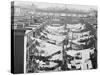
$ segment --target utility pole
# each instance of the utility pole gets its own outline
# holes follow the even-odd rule
[[[67,29],[66,28],[67,24],[65,22],[65,26],[64,29],[66,34],[63,35],[67,35],[66,36],[62,43],[63,43],[62,46],[63,47],[62,50],[62,56],[63,60],[62,58],[62,64],[61,69],[65,71],[66,70],[68,69],[67,60],[67,55],[66,50],[67,52],[68,39],[68,32],[66,32]]]

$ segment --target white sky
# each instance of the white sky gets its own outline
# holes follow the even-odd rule
[[[90,8],[98,10],[97,9],[97,7],[96,6],[92,6],[82,5],[76,5],[72,4],[74,5],[70,4],[60,4],[56,3],[58,4],[52,3],[47,3],[41,2],[43,3],[40,2],[36,3],[38,2],[33,2],[21,1],[17,1],[16,0],[15,5],[19,5],[23,6],[27,5],[25,6],[34,4],[39,8],[43,8],[52,7],[50,8],[54,7],[63,8],[67,7],[67,8],[71,9],[84,10],[89,10]]]

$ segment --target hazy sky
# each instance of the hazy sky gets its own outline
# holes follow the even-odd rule
[[[26,5],[32,5],[33,4],[37,6],[39,8],[43,8],[52,7],[50,8],[54,7],[63,8],[67,7],[67,8],[71,9],[84,10],[89,10],[90,8],[94,9],[98,9],[97,8],[96,6],[92,6],[82,5],[76,5],[72,4],[74,5],[70,4],[60,4],[56,3],[58,4],[52,3],[47,3],[41,2],[43,3],[38,2],[37,4],[37,2],[33,2],[21,1],[16,1],[15,4],[16,5],[26,6],[24,5],[28,6]]]

